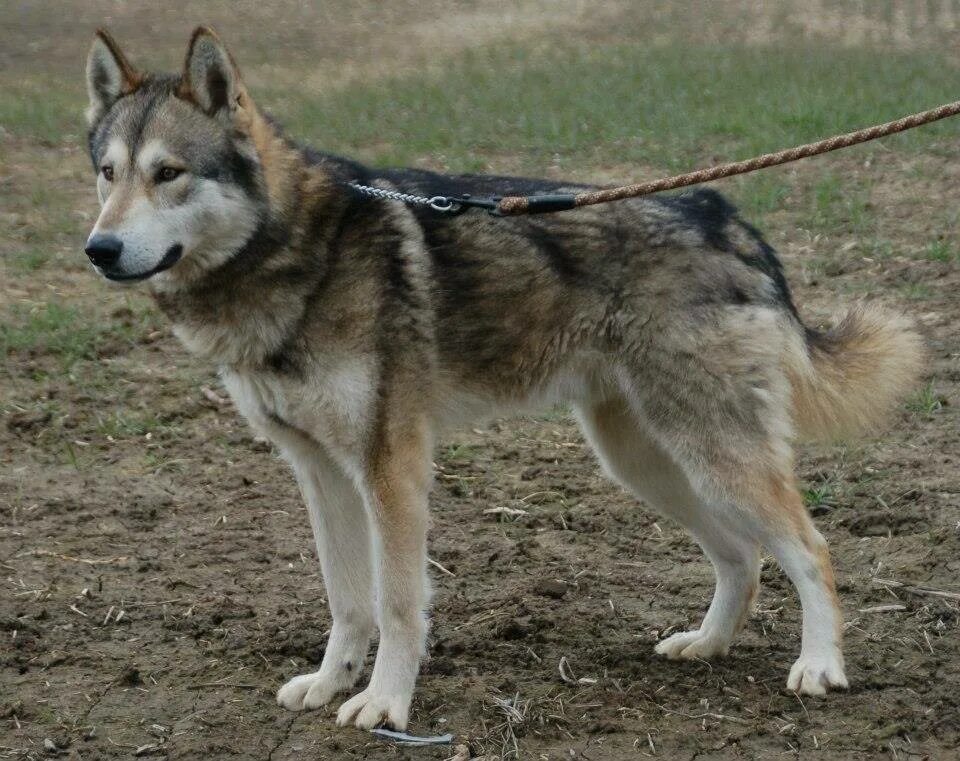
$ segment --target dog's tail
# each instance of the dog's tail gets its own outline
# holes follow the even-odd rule
[[[860,305],[853,308],[830,329],[822,332],[806,329],[805,356],[792,358],[789,369],[793,395],[793,417],[797,432],[802,438],[819,440],[852,436],[875,427],[889,409],[909,391],[917,380],[925,354],[923,340],[906,317],[874,305]]]

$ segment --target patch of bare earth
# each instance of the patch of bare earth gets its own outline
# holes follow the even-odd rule
[[[834,159],[829,168],[868,189],[871,234],[851,235],[840,218],[836,232],[818,237],[804,231],[810,187],[827,165],[802,165],[788,175],[791,192],[765,227],[781,251],[803,311],[814,322],[858,296],[882,296],[916,315],[930,341],[932,403],[917,411],[901,410],[883,435],[855,446],[804,449],[799,468],[804,484],[825,496],[812,508],[833,549],[845,617],[851,692],[816,701],[783,692],[786,670],[799,648],[799,608],[794,592],[775,565],[767,564],[758,608],[729,658],[711,663],[670,663],[652,655],[652,646],[663,634],[697,622],[709,600],[713,578],[699,551],[677,527],[659,520],[603,479],[576,429],[565,416],[497,421],[445,441],[438,455],[430,555],[453,575],[437,572],[432,643],[415,702],[412,726],[419,732],[453,732],[478,755],[520,750],[523,757],[631,758],[642,752],[673,758],[750,756],[819,748],[825,758],[863,757],[895,751],[942,758],[957,746],[958,611],[957,502],[958,278],[955,263],[925,259],[927,244],[947,234],[956,243],[956,162],[880,154]],[[0,557],[6,589],[0,603],[3,738],[0,754],[40,759],[53,746],[74,757],[167,757],[378,758],[405,753],[353,730],[335,730],[327,712],[292,715],[275,706],[272,693],[284,679],[318,662],[330,623],[304,512],[288,471],[248,432],[231,407],[201,389],[215,384],[210,371],[186,357],[157,316],[149,317],[124,345],[99,344],[96,357],[60,376],[57,358],[37,349],[6,357],[0,426]],[[60,265],[33,278],[9,269],[5,297],[29,310],[50,293],[112,323],[130,319],[127,296],[94,281],[65,242]],[[50,161],[45,148],[20,144],[12,196],[28,164],[59,180],[78,215],[90,205],[81,151],[66,151]],[[148,433],[103,428],[114,415],[155,420]],[[864,248],[876,235],[888,240],[880,255]],[[445,758],[448,749],[416,750],[417,758]],[[557,665],[566,657],[574,682],[563,681]]]

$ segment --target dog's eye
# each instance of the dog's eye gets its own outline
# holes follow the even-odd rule
[[[163,167],[159,169],[156,175],[156,180],[158,183],[169,182],[180,176],[184,170],[167,166],[169,167]]]
[[[113,167],[109,166],[101,166],[101,172],[105,180],[109,182],[112,182],[114,178],[114,172]]]

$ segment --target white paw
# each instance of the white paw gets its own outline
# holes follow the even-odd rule
[[[726,655],[729,649],[729,643],[722,641],[710,633],[699,629],[677,633],[658,643],[654,651],[671,659],[707,659],[717,655]]]
[[[838,651],[833,653],[806,655],[801,654],[800,658],[792,665],[787,682],[787,688],[792,691],[808,695],[824,695],[829,688],[848,688],[848,682],[844,672],[844,661],[842,655]]]
[[[294,711],[314,709],[326,705],[339,692],[349,688],[356,681],[356,675],[348,672],[337,679],[334,675],[326,674],[321,671],[294,677],[281,687],[277,693],[277,701],[279,705]]]
[[[353,723],[358,728],[368,730],[383,724],[397,731],[404,731],[407,725],[411,695],[382,695],[369,688],[351,698],[341,705],[337,715],[337,725],[342,727]]]

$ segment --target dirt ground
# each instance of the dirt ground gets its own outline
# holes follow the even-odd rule
[[[247,429],[218,386],[214,371],[188,357],[145,298],[98,283],[83,262],[81,246],[96,209],[86,155],[77,136],[52,145],[3,130],[0,134],[0,248],[4,253],[0,299],[6,334],[0,397],[0,758],[448,759],[462,743],[473,757],[537,759],[754,759],[794,755],[833,759],[960,758],[960,438],[956,416],[960,400],[959,143],[947,140],[904,156],[880,148],[806,164],[782,174],[791,191],[762,223],[784,262],[802,312],[813,325],[856,297],[880,297],[915,316],[930,344],[931,359],[924,385],[877,436],[852,444],[801,448],[798,473],[815,520],[831,545],[844,612],[849,692],[803,699],[785,690],[786,673],[799,651],[800,611],[795,591],[769,558],[755,612],[727,658],[711,662],[668,662],[652,652],[659,638],[700,621],[712,594],[712,572],[694,542],[605,480],[572,420],[563,410],[479,424],[445,440],[437,453],[430,552],[435,593],[429,651],[414,700],[410,729],[417,734],[455,734],[454,745],[410,749],[333,725],[331,711],[292,714],[276,706],[273,694],[285,680],[318,664],[330,621],[305,511],[286,467]],[[861,189],[859,207],[813,224],[807,202],[826,170]],[[38,39],[79,82],[86,38],[56,45]],[[108,12],[131,35],[136,20],[117,3],[97,3],[81,13],[90,28]],[[11,256],[29,242],[54,252],[41,266],[15,264]],[[528,33],[543,4],[519,4],[518,34]],[[463,42],[441,30],[428,8],[410,5],[452,49]],[[882,246],[866,240],[859,221],[865,214],[882,234]],[[364,73],[365,42],[348,58],[356,77]],[[366,10],[342,27],[360,40]],[[596,23],[580,5],[568,4],[574,22]],[[211,5],[210,16],[229,25],[229,5]],[[66,34],[67,20],[48,20],[50,35]],[[604,173],[630,179],[631,167],[605,168]],[[67,315],[45,306],[55,295]]]

